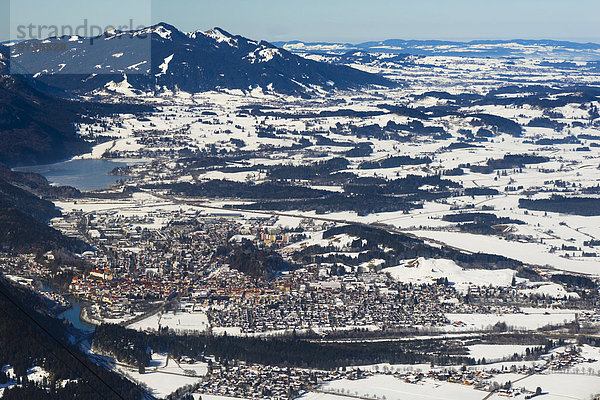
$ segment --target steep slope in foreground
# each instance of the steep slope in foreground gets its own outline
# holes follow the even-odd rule
[[[143,389],[124,378],[99,366],[90,360],[71,343],[72,338],[63,323],[46,315],[47,305],[30,290],[12,286],[0,276],[0,354],[0,371],[7,366],[12,367],[11,374],[7,382],[0,385],[0,398],[9,400],[24,399],[30,400],[45,399],[61,400],[74,399],[98,400],[123,398],[135,400],[152,399]],[[35,375],[46,377],[35,380]]]
[[[345,66],[326,64],[305,59],[263,41],[254,41],[240,36],[232,35],[219,28],[204,32],[200,31],[185,33],[168,24],[162,23],[139,31],[106,33],[92,40],[75,37],[50,38],[46,43],[65,49],[58,52],[36,52],[28,50],[28,45],[40,45],[36,41],[27,42],[22,50],[14,48],[12,56],[13,68],[44,83],[70,92],[89,93],[98,90],[112,89],[131,92],[168,89],[181,90],[192,93],[216,89],[232,89],[249,90],[256,87],[288,94],[308,94],[316,88],[327,90],[335,88],[344,89],[370,85],[390,86],[391,82],[384,78]]]

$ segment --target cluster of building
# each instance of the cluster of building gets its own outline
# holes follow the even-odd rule
[[[27,279],[38,279],[41,277],[46,277],[50,276],[54,273],[47,264],[37,258],[35,254],[7,255],[9,254],[3,255],[0,252],[0,267],[3,273],[7,275],[12,275]]]
[[[73,278],[70,287],[71,292],[93,304],[91,318],[112,319],[125,317],[146,309],[149,303],[167,300],[179,295],[185,296],[198,280],[210,274],[211,270],[222,263],[223,257],[216,254],[217,249],[225,244],[232,233],[237,230],[237,225],[225,219],[197,215],[197,212],[181,211],[174,216],[162,215],[160,211],[155,211],[153,220],[146,220],[134,215],[128,216],[105,214],[96,214],[92,217],[86,216],[87,234],[93,233],[93,241],[100,250],[86,256],[88,262],[97,267],[89,272]],[[148,229],[143,223],[158,223],[164,219],[168,219],[160,229]]]
[[[518,383],[499,379],[503,374],[520,375],[524,378],[534,374],[543,374],[595,361],[584,358],[575,346],[550,356],[545,362],[538,362],[527,365],[520,363],[507,367],[492,368],[478,367],[456,367],[434,368],[427,370],[409,367],[388,367],[365,370],[358,368],[346,368],[330,371],[323,371],[233,362],[222,364],[214,363],[209,367],[209,371],[202,381],[193,388],[196,393],[250,399],[266,398],[280,400],[295,398],[309,391],[340,395],[339,391],[328,389],[327,382],[343,379],[351,380],[364,379],[377,374],[392,375],[398,379],[410,384],[420,384],[433,381],[446,382],[466,386],[507,397],[515,397],[520,395],[531,396],[536,393],[519,386]],[[360,398],[358,392],[355,396],[348,393],[350,397]]]
[[[479,286],[473,285],[469,288],[466,300],[473,304],[502,305],[506,305],[510,304],[541,308],[552,307],[576,308],[589,306],[586,299],[581,297],[577,292],[557,291],[547,285],[551,284],[547,279],[537,283],[515,283],[510,286]],[[546,292],[545,287],[549,288]]]
[[[70,291],[75,295],[92,303],[94,315],[88,316],[95,319],[110,319],[130,317],[137,311],[142,310],[152,301],[166,300],[176,295],[180,289],[176,282],[160,279],[160,277],[152,277],[135,279],[127,277],[115,279],[108,271],[93,270],[89,275],[82,277],[74,277],[70,285]]]
[[[203,297],[197,298],[206,308],[210,322],[215,327],[238,327],[245,333],[259,333],[278,330],[310,329],[317,328],[370,327],[440,326],[448,324],[442,300],[452,303],[457,293],[450,287],[443,285],[413,285],[399,283],[382,274],[373,273],[316,279],[310,271],[304,269],[288,273],[272,281],[259,286],[244,280],[244,276],[236,271],[227,270],[224,274],[213,276],[202,292]]]
[[[569,369],[578,365],[583,365],[587,363],[592,363],[596,361],[592,359],[588,359],[582,355],[578,348],[573,346],[574,347],[566,348],[562,351],[551,353],[546,359],[546,363],[543,368],[546,370],[557,371]]]
[[[176,210],[153,210],[147,213],[136,213],[120,214],[113,211],[89,213],[77,210],[66,217],[70,226],[77,226],[81,235],[97,247],[98,251],[85,253],[84,257],[95,269],[73,278],[70,287],[71,292],[93,304],[91,318],[102,319],[120,319],[145,310],[149,302],[164,301],[175,296],[186,296],[192,292],[210,291],[215,296],[230,296],[252,287],[248,280],[238,275],[240,285],[234,285],[230,279],[222,287],[211,277],[214,272],[221,269],[226,261],[227,251],[221,251],[237,241],[249,240],[260,246],[284,246],[299,235],[274,226],[276,218],[270,217],[264,218],[244,219],[241,223],[229,215],[217,215],[187,208]]]
[[[342,371],[321,371],[293,368],[286,368],[274,366],[254,364],[246,364],[242,362],[233,365],[212,367],[208,374],[195,390],[199,393],[239,398],[285,400],[296,398],[302,393],[318,387],[324,383],[338,379],[359,379],[371,374],[354,370]]]

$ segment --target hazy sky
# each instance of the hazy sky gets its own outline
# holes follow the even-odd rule
[[[172,21],[189,30],[196,27],[217,26],[245,35],[272,40],[340,41],[355,42],[393,38],[412,39],[469,39],[544,38],[574,40],[600,41],[600,0],[421,0],[413,1],[391,0],[292,0],[227,0],[215,1],[171,0],[169,7],[156,0],[153,15],[154,20]],[[180,9],[191,10],[182,13]]]
[[[56,0],[51,2],[40,0],[13,0],[10,21],[2,21],[5,27],[8,22],[14,29],[15,21],[39,24],[80,24],[85,17],[106,25],[126,23],[131,16],[137,24],[162,21],[170,23],[185,31],[211,28],[217,26],[234,33],[257,39],[278,40],[329,41],[357,42],[395,38],[408,39],[444,39],[449,40],[539,38],[600,42],[600,0],[421,0],[417,1],[387,0],[215,0],[106,0],[95,2],[80,0]],[[7,34],[0,31],[1,40],[6,40]],[[0,9],[0,15],[8,16],[6,10]],[[0,0],[5,6],[9,0]]]

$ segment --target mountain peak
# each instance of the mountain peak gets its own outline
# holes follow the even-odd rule
[[[231,34],[227,31],[219,27],[214,27],[211,31],[215,32],[228,37],[232,37],[235,36]]]
[[[155,34],[162,38],[166,40],[172,40],[173,35],[177,34],[181,35],[182,33],[174,26],[164,22],[160,22],[152,26],[144,28],[135,32],[133,36],[143,34]]]
[[[213,27],[215,28],[205,31],[200,30],[192,32],[188,34],[189,37],[195,39],[201,36],[206,37],[215,41],[218,43],[226,43],[232,46],[237,46],[238,40],[236,37],[223,29],[218,27]]]
[[[155,30],[167,30],[173,32],[180,32],[176,27],[172,25],[165,22],[160,22],[150,27],[151,28]]]

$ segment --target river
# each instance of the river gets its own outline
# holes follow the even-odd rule
[[[115,183],[120,179],[125,179],[128,177],[120,176],[113,176],[108,174],[116,167],[124,167],[134,164],[125,162],[99,159],[75,159],[47,165],[40,165],[14,168],[15,171],[38,173],[46,177],[50,183],[60,185],[74,187],[82,191],[86,191],[104,189]]]
[[[84,321],[80,317],[81,310],[84,304],[76,298],[72,296],[69,296],[68,299],[72,306],[68,309],[56,316],[60,319],[65,319],[71,323],[74,327],[85,332],[92,332],[95,330],[95,326]],[[55,287],[51,285],[46,283],[42,283],[42,290],[46,292],[53,291],[59,293],[61,292]]]

